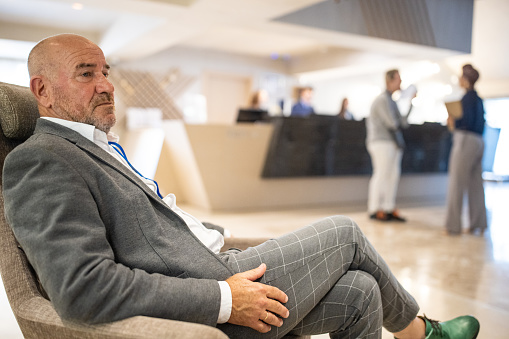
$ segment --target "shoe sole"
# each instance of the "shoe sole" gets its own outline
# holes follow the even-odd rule
[[[475,334],[471,339],[476,339],[479,333],[480,329],[480,326],[479,328]]]

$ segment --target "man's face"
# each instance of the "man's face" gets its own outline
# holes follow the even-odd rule
[[[390,80],[387,85],[387,89],[392,93],[398,90],[400,90],[401,86],[401,82],[402,82],[399,72],[396,72],[394,75],[393,79]]]
[[[401,78],[399,75],[399,73],[395,73],[394,76],[394,77],[390,82],[390,91],[393,92],[394,92],[401,89]]]
[[[310,103],[312,99],[313,93],[313,91],[309,89],[304,89],[301,96],[302,100],[306,103]]]
[[[100,48],[95,45],[85,41],[78,40],[61,51],[57,62],[55,76],[52,80],[53,88],[53,96],[52,109],[55,116],[64,119],[92,125],[107,133],[116,121],[114,103],[114,87],[108,79],[109,67]]]

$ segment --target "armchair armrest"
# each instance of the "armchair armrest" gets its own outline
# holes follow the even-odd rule
[[[16,312],[16,317],[25,338],[46,339],[94,338],[101,339],[150,338],[157,339],[161,338],[190,339],[198,338],[229,339],[224,333],[216,328],[200,324],[142,316],[138,316],[106,324],[92,325],[73,323],[61,320],[49,301],[41,297],[35,297],[26,301]]]

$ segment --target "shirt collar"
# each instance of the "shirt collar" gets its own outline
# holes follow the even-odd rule
[[[58,118],[50,117],[40,117],[71,129],[77,132],[81,135],[105,150],[109,151],[109,147],[108,141],[118,142],[119,137],[110,131],[108,134],[96,128],[95,126],[87,124]]]

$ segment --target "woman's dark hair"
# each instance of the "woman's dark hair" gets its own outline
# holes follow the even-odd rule
[[[479,72],[470,64],[465,64],[462,68],[463,74],[462,72],[462,77],[463,77],[468,81],[472,88],[479,78]]]

